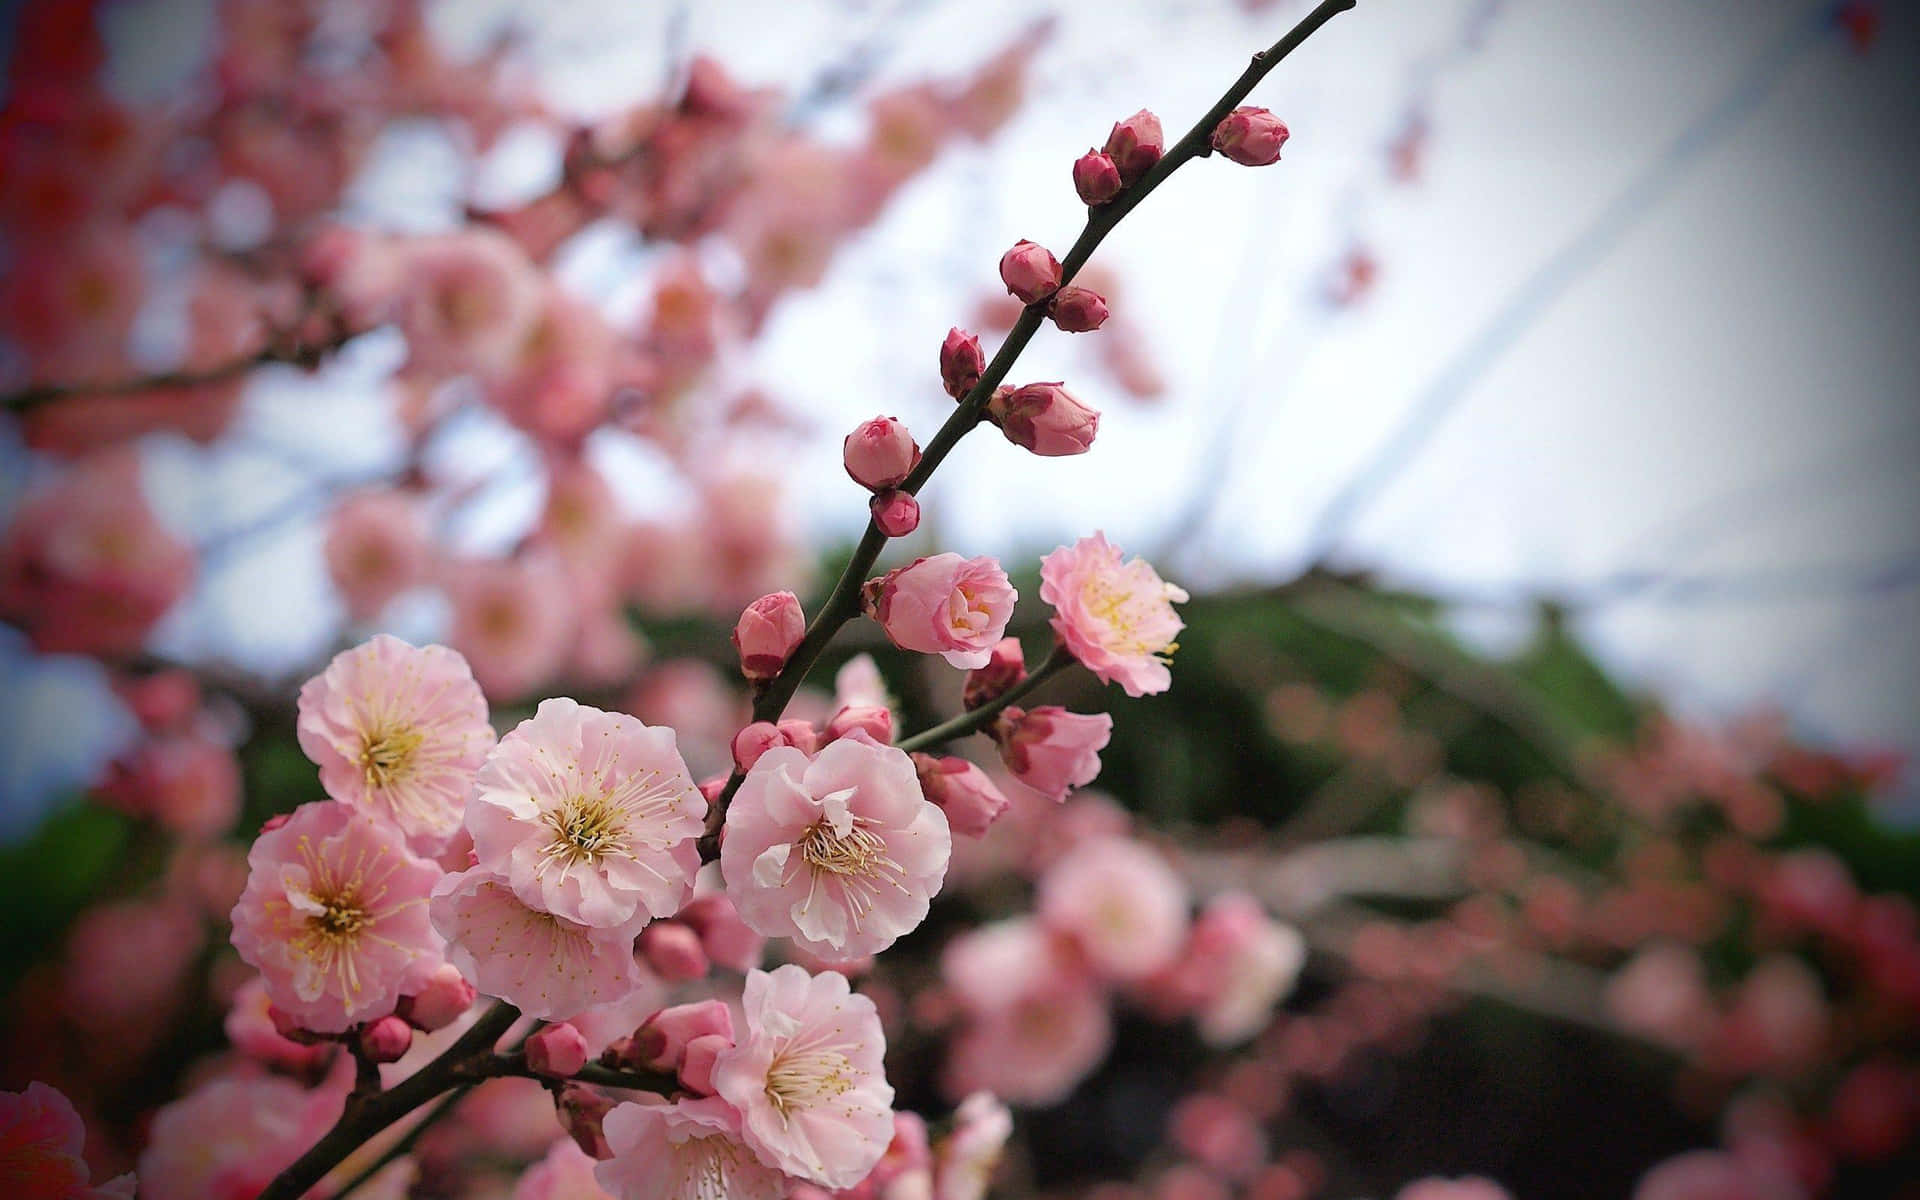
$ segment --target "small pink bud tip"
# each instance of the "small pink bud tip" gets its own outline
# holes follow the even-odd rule
[[[950,329],[940,349],[940,371],[943,385],[948,394],[956,400],[962,399],[978,382],[985,368],[985,359],[978,337],[956,327]]]
[[[596,1089],[576,1083],[569,1083],[561,1087],[555,1099],[556,1113],[562,1126],[584,1153],[597,1160],[609,1159],[612,1154],[604,1133],[604,1119],[616,1104],[612,1099]]]
[[[1114,125],[1103,151],[1114,162],[1123,183],[1132,184],[1146,174],[1162,157],[1164,150],[1164,136],[1158,117],[1146,110],[1142,110]]]
[[[774,723],[761,721],[750,724],[739,731],[732,740],[731,751],[736,767],[743,772],[749,770],[768,749],[787,744],[786,740]]]
[[[702,979],[707,975],[710,964],[699,933],[689,925],[676,921],[661,921],[650,924],[641,934],[636,947],[653,972],[669,982],[681,982]]]
[[[1247,166],[1269,165],[1280,160],[1282,147],[1290,135],[1287,126],[1267,109],[1256,107],[1237,108],[1220,122],[1212,134],[1211,143],[1214,149],[1232,161]]]
[[[849,476],[862,486],[877,492],[896,487],[905,480],[920,460],[920,450],[903,423],[892,417],[876,417],[857,426],[843,442],[843,461]]]
[[[477,998],[476,988],[451,964],[445,963],[436,968],[426,984],[419,992],[401,999],[397,1013],[421,1031],[432,1032],[450,1025],[470,1008]]]
[[[1017,638],[1008,637],[1001,640],[994,648],[987,664],[970,672],[966,678],[963,689],[963,705],[969,712],[995,699],[1026,678],[1023,647]]]
[[[560,1022],[545,1026],[528,1038],[525,1047],[526,1060],[529,1068],[538,1074],[558,1078],[565,1078],[577,1074],[588,1062],[588,1043],[582,1032],[570,1023]]]
[[[916,754],[912,756],[925,798],[942,809],[953,832],[966,836],[979,837],[1007,810],[1009,801],[978,766],[962,758]]]
[[[701,781],[697,785],[703,798],[710,804],[715,803],[724,791],[727,781],[727,775],[717,775]]]
[[[893,721],[891,712],[886,707],[867,705],[850,705],[841,708],[827,723],[825,741],[829,743],[857,732],[863,733],[880,745],[890,745],[893,737]]]
[[[1075,190],[1082,201],[1089,206],[1098,206],[1111,200],[1125,187],[1117,165],[1111,156],[1099,150],[1091,150],[1073,163],[1072,174]]]
[[[810,722],[795,717],[779,721],[777,727],[787,745],[791,745],[810,757],[816,752],[820,744],[819,732]]]
[[[782,591],[763,596],[746,607],[738,621],[732,635],[732,641],[739,653],[742,673],[750,680],[763,681],[775,677],[805,633],[805,618],[798,600],[794,593]]]
[[[1099,413],[1075,398],[1058,382],[1029,384],[1017,389],[998,389],[989,403],[986,415],[1001,428],[1008,440],[1040,456],[1053,457],[1077,455],[1086,452],[1096,437]]]
[[[1059,328],[1067,332],[1085,332],[1097,330],[1109,316],[1109,308],[1103,297],[1090,289],[1077,286],[1066,286],[1057,291],[1049,305],[1049,314]]]
[[[659,1070],[677,1069],[690,1042],[699,1037],[716,1034],[731,1042],[733,1035],[732,1014],[723,1001],[706,1000],[660,1010],[647,1019],[623,1048],[618,1064],[630,1069]]]
[[[373,1063],[389,1063],[397,1061],[407,1053],[413,1038],[413,1028],[403,1019],[396,1015],[388,1015],[365,1025],[359,1033],[359,1045],[364,1056]]]
[[[920,507],[914,496],[902,490],[888,490],[876,494],[870,501],[870,511],[876,527],[887,537],[893,538],[905,536],[915,531],[920,519]]]
[[[693,1092],[702,1095],[714,1094],[713,1072],[718,1056],[732,1045],[732,1039],[711,1034],[692,1039],[687,1045],[678,1073],[681,1083]]]
[[[1000,262],[1000,275],[1010,294],[1029,306],[1046,300],[1058,289],[1061,279],[1061,267],[1051,252],[1035,243],[1022,239],[1005,253]]]

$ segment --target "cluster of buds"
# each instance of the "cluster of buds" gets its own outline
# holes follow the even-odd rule
[[[1062,267],[1050,250],[1023,238],[1005,253],[1000,262],[1001,277],[1010,294],[1028,306],[1044,304],[1048,315],[1065,332],[1086,332],[1098,329],[1108,317],[1109,309],[1105,299],[1092,289],[1076,286],[1063,286]],[[942,347],[943,380],[947,378],[947,349]],[[949,343],[953,341],[956,331],[949,334]],[[947,382],[951,393],[954,384]]]
[[[875,526],[889,538],[911,534],[918,526],[920,514],[918,500],[901,486],[920,462],[921,451],[902,422],[892,417],[876,417],[856,427],[843,442],[843,462],[851,479],[873,492],[869,507]],[[947,350],[943,347],[941,368],[946,375]],[[972,348],[978,356],[977,340]],[[957,330],[948,336],[951,343]]]
[[[822,728],[800,718],[787,718],[776,722],[760,721],[749,724],[734,736],[731,746],[735,766],[742,772],[748,771],[766,752],[779,747],[792,747],[811,757],[827,745],[857,733],[880,745],[891,744],[894,732],[892,712],[880,705],[850,704],[841,706]]]
[[[1159,162],[1164,152],[1164,135],[1158,118],[1150,111],[1143,110],[1115,124],[1103,148],[1090,151],[1075,162],[1072,174],[1077,193],[1088,206],[1107,204],[1126,187],[1137,182]]]

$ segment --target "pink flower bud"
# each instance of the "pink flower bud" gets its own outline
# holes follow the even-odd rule
[[[1257,166],[1269,165],[1279,160],[1282,147],[1290,135],[1286,125],[1265,108],[1247,106],[1236,109],[1220,122],[1212,134],[1211,141],[1213,148],[1229,159],[1242,165]]]
[[[920,460],[920,450],[903,423],[892,417],[877,417],[858,425],[843,442],[843,461],[849,476],[862,486],[874,491],[890,489],[903,482]]]
[[[444,963],[435,969],[425,986],[415,994],[401,998],[397,1013],[418,1029],[433,1032],[450,1025],[471,1007],[477,996],[476,988],[451,964]]]
[[[1144,109],[1114,125],[1104,148],[1105,153],[1113,160],[1123,183],[1132,184],[1146,174],[1162,157],[1164,150],[1164,137],[1160,122],[1154,114]]]
[[[718,1056],[733,1045],[732,1039],[718,1035],[703,1035],[688,1042],[678,1072],[679,1079],[689,1090],[702,1095],[714,1095],[713,1071]]]
[[[723,892],[694,899],[678,914],[677,919],[691,925],[699,934],[708,960],[735,971],[742,972],[759,967],[766,938],[745,924],[731,900]]]
[[[577,1074],[586,1064],[588,1057],[588,1043],[582,1032],[570,1023],[561,1022],[545,1026],[526,1040],[525,1051],[528,1068],[539,1074],[562,1078]]]
[[[1104,323],[1109,314],[1108,305],[1102,296],[1088,288],[1068,285],[1058,291],[1049,304],[1049,314],[1059,329],[1068,332],[1084,332],[1096,330]]]
[[[702,979],[708,974],[709,964],[699,933],[688,925],[677,921],[657,921],[647,926],[637,940],[637,950],[650,968],[669,983]]]
[[[986,413],[1002,430],[1008,440],[1042,456],[1068,456],[1083,453],[1091,446],[1097,432],[1099,414],[1066,391],[1060,382],[1029,384],[1017,389],[999,388],[989,403]]]
[[[367,1024],[360,1031],[359,1042],[361,1053],[373,1063],[392,1063],[405,1055],[412,1042],[413,1029],[406,1021],[395,1015],[389,1015]]]
[[[791,745],[810,757],[819,749],[820,742],[819,733],[811,723],[801,719],[784,719],[777,723],[777,727],[787,745]]]
[[[906,536],[916,530],[920,519],[920,507],[915,497],[906,491],[894,489],[877,493],[870,501],[870,512],[876,527],[889,538]]]
[[[788,744],[775,723],[762,721],[749,724],[734,735],[731,744],[732,755],[736,766],[742,772],[749,770],[768,749]]]
[[[1075,189],[1082,201],[1089,206],[1098,206],[1114,198],[1124,186],[1117,164],[1111,156],[1099,150],[1091,150],[1074,163],[1072,173]]]
[[[1012,295],[1029,305],[1046,300],[1060,286],[1061,272],[1059,264],[1051,252],[1035,243],[1022,239],[1004,254],[1000,262],[1001,278]]]
[[[563,1127],[584,1153],[597,1160],[610,1159],[612,1153],[603,1130],[604,1119],[615,1105],[614,1101],[596,1089],[575,1082],[563,1085],[555,1098],[556,1113]]]
[[[732,1014],[721,1000],[708,1000],[663,1009],[649,1017],[621,1049],[615,1065],[638,1070],[675,1070],[681,1062],[688,1044],[697,1037],[714,1034],[733,1040]]]
[[[1090,783],[1100,771],[1099,751],[1109,743],[1112,721],[1108,714],[1085,715],[1072,713],[1058,706],[1043,706],[1026,712],[1014,706],[1003,710],[991,730],[1000,747],[1003,760],[1019,782],[1060,802],[1069,790]]]
[[[988,661],[985,665],[970,672],[966,678],[963,690],[963,706],[970,711],[997,698],[1006,691],[1026,678],[1023,649],[1018,639],[1009,637],[996,644]]]
[[[697,786],[703,798],[710,805],[716,802],[724,791],[729,778],[723,774],[700,781]]]
[[[981,836],[1007,809],[1009,801],[978,766],[962,758],[916,754],[912,756],[926,799],[943,809],[953,833],[975,837]]]
[[[978,337],[956,328],[950,329],[940,349],[940,371],[943,384],[948,394],[956,400],[962,399],[978,382],[985,368],[985,359]]]
[[[750,680],[767,680],[776,676],[805,633],[805,619],[798,600],[794,593],[782,591],[763,596],[746,607],[733,630],[732,640],[740,655],[742,673]]]
[[[893,736],[893,722],[890,710],[882,706],[850,705],[839,709],[827,723],[824,740],[829,743],[856,732],[863,732],[880,745],[891,744]]]

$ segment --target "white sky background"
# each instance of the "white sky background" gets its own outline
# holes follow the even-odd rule
[[[970,553],[1033,554],[1099,526],[1129,549],[1155,552],[1200,478],[1224,489],[1213,522],[1168,573],[1194,586],[1287,578],[1309,559],[1313,519],[1525,282],[1633,185],[1644,195],[1550,302],[1521,309],[1497,355],[1470,359],[1456,406],[1331,548],[1338,563],[1472,597],[1461,628],[1496,641],[1528,593],[1583,588],[1626,571],[1745,580],[1697,595],[1651,588],[1602,605],[1579,622],[1609,662],[1695,713],[1727,716],[1768,698],[1785,704],[1809,733],[1920,750],[1920,440],[1917,179],[1920,84],[1912,9],[1890,4],[1881,44],[1861,57],[1840,36],[1800,40],[1729,133],[1649,176],[1666,145],[1752,73],[1814,6],[1795,0],[1509,0],[1488,27],[1484,47],[1435,76],[1424,108],[1432,130],[1423,179],[1391,187],[1382,167],[1425,56],[1451,49],[1477,0],[1361,0],[1278,69],[1253,96],[1294,130],[1282,164],[1256,171],[1204,160],[1175,175],[1099,251],[1128,284],[1117,306],[1146,330],[1172,390],[1156,409],[1128,404],[1092,371],[1086,339],[1043,330],[1013,380],[1062,379],[1106,412],[1096,450],[1078,459],[1036,461],[984,430],[961,446],[922,499],[944,545]],[[852,535],[866,514],[837,464],[840,434],[858,420],[887,411],[928,437],[949,408],[932,365],[947,325],[966,324],[1006,245],[1028,236],[1064,253],[1082,222],[1067,167],[1119,117],[1146,105],[1178,136],[1246,62],[1309,6],[1289,0],[1252,15],[1225,1],[1059,5],[1060,23],[1021,116],[987,147],[956,146],[841,257],[822,289],[782,305],[748,371],[820,430],[794,463],[803,520],[819,536]],[[709,49],[748,83],[803,87],[827,60],[877,30],[881,84],[967,70],[1043,9],[1002,0],[732,2],[542,5],[531,57],[571,104],[592,109],[657,88],[673,49]],[[376,468],[398,452],[367,386],[399,349],[374,343],[322,380],[256,388],[239,452],[163,447],[153,466],[169,517],[200,534],[284,501],[294,474],[258,446],[294,447],[332,468]],[[334,614],[311,521],[249,545],[165,634],[169,646],[283,669],[323,648]],[[414,131],[359,196],[367,216],[432,226],[461,186],[459,157],[431,159],[432,133]],[[1381,285],[1359,310],[1331,313],[1317,301],[1326,268],[1356,239],[1381,259]],[[475,427],[474,471],[525,459],[508,434]],[[483,541],[539,503],[532,483],[502,488]],[[520,5],[445,3],[454,35]],[[1199,461],[1222,414],[1237,408],[1241,420],[1225,461]],[[579,280],[605,287],[616,255],[585,252]],[[857,132],[857,105],[819,114],[824,136]],[[1886,567],[1905,582],[1873,589],[1852,576]]]

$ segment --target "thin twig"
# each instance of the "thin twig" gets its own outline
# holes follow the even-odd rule
[[[953,718],[896,743],[899,749],[909,753],[944,744],[982,730],[1005,708],[1024,698],[1052,676],[1078,663],[1064,647],[1056,643],[1044,661],[1024,679],[999,696]]]

